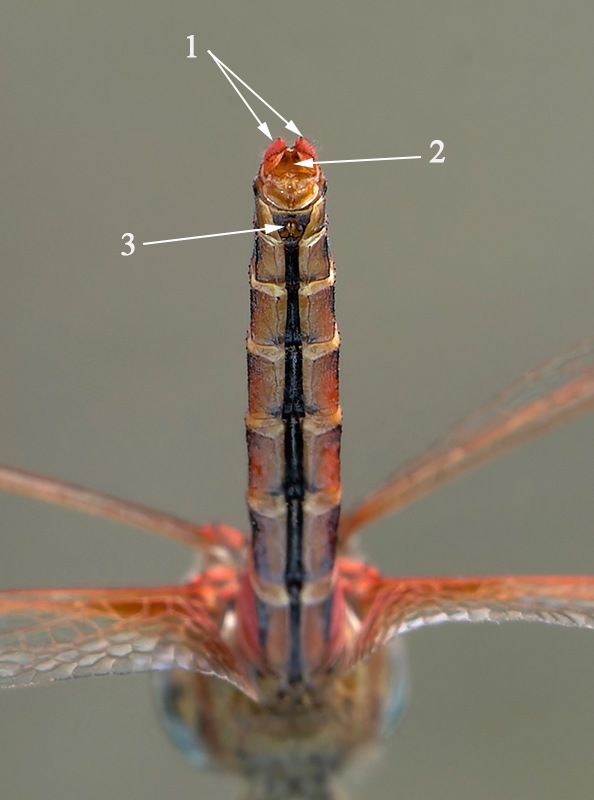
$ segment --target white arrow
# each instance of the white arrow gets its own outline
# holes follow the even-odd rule
[[[259,231],[263,231],[268,234],[275,231],[281,230],[284,226],[265,224],[264,228],[240,230],[236,231],[219,233],[202,235],[155,241],[143,242],[143,245],[150,245],[175,242],[209,238],[258,232]]]
[[[270,110],[285,123],[285,127],[301,137],[301,133],[294,122],[286,119],[278,112],[226,65],[212,53],[209,49],[208,53],[219,67],[227,79],[231,84],[249,110],[259,123],[258,128],[260,130],[271,139],[272,139],[266,123],[260,121],[257,116],[233,82],[227,73],[231,75],[247,89]]]
[[[311,167],[315,164],[330,164],[353,163],[365,162],[382,161],[405,160],[422,159],[420,155],[416,156],[386,157],[340,160],[318,161],[314,161],[312,157],[295,163],[299,166]]]
[[[241,93],[213,54],[208,51],[212,56],[215,62],[238,95],[258,123],[258,129],[263,133],[272,141],[272,135],[271,135],[267,124],[265,121],[261,121],[255,112]]]

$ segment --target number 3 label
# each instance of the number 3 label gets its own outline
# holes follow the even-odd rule
[[[135,250],[134,235],[130,233],[126,233],[121,237],[124,241],[127,237],[129,238],[125,241],[125,245],[129,248],[129,252],[120,251],[122,256],[129,256],[133,254]]]

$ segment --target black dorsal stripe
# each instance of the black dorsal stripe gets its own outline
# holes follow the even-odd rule
[[[287,298],[286,326],[284,343],[285,353],[285,379],[282,416],[285,427],[284,449],[285,463],[284,494],[287,506],[285,585],[289,596],[290,639],[288,673],[290,683],[302,681],[300,630],[301,626],[301,591],[303,583],[303,501],[305,490],[302,419],[305,415],[303,389],[302,341],[299,308],[299,250],[297,241],[285,241],[285,279]]]

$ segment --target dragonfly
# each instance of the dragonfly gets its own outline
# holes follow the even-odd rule
[[[406,703],[406,667],[402,639],[409,630],[446,622],[532,621],[594,629],[594,576],[536,575],[445,577],[395,577],[385,575],[358,555],[356,536],[364,526],[410,503],[503,452],[594,407],[594,337],[529,373],[452,429],[421,455],[405,463],[382,485],[347,511],[341,511],[340,448],[342,421],[338,389],[339,336],[334,311],[335,266],[328,247],[325,180],[312,145],[300,136],[291,147],[281,138],[269,145],[255,180],[254,250],[250,264],[250,322],[247,340],[248,384],[247,438],[249,535],[226,524],[200,524],[61,480],[9,466],[0,466],[0,489],[135,526],[180,542],[201,558],[201,568],[180,584],[149,587],[0,590],[0,688],[21,687],[86,676],[154,672],[165,729],[191,764],[216,766],[245,777],[248,800],[273,800],[290,797],[319,800],[337,797],[336,776],[345,765],[396,725]]]

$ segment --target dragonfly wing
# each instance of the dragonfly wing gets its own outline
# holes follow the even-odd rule
[[[495,576],[460,578],[381,578],[366,581],[361,594],[353,599],[361,614],[362,626],[353,643],[352,650],[348,657],[350,667],[397,634],[425,626],[445,622],[479,622],[532,621],[594,629],[594,576]]]
[[[17,590],[0,592],[0,687],[17,687],[91,675],[129,674],[177,667],[218,676],[248,691],[246,682],[231,650],[221,637],[213,609],[207,602],[202,592],[192,584],[178,586],[147,588]]]
[[[384,484],[344,515],[341,524],[340,536],[343,541],[360,527],[406,505],[452,478],[480,464],[513,446],[555,426],[573,415],[594,407],[594,338],[579,344],[571,350],[527,374],[515,384],[467,418],[420,456],[407,463]]]
[[[201,526],[173,515],[158,511],[140,504],[118,498],[40,474],[0,464],[0,490],[25,495],[35,499],[69,507],[87,513],[100,516],[164,535],[179,541],[183,544],[193,547],[222,550],[227,554],[242,557],[245,546],[245,537],[243,533],[226,525],[214,524]]]

